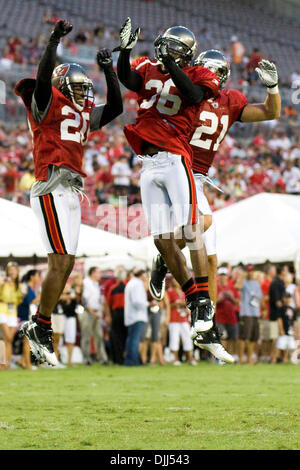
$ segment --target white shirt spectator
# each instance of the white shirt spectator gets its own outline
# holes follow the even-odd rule
[[[291,140],[286,136],[281,136],[283,137],[277,136],[279,137],[269,140],[268,146],[272,149],[281,149],[286,150],[290,149],[291,145]]]
[[[295,147],[295,149],[294,147],[290,154],[291,159],[296,160],[294,159],[300,158],[300,149],[299,147]]]
[[[93,281],[89,276],[84,279],[83,284],[83,295],[84,301],[88,304],[90,308],[99,312],[103,311],[102,310],[102,305],[101,292],[99,284],[97,281]]]
[[[134,276],[127,284],[125,288],[125,299],[124,320],[125,326],[129,326],[137,322],[148,322],[148,313],[147,308],[149,304],[147,300],[147,294],[144,286],[144,282],[139,278]]]
[[[297,167],[293,167],[289,170],[285,170],[283,174],[283,181],[285,182],[286,186],[286,192],[289,193],[299,193],[300,191],[300,169]]]
[[[112,166],[111,173],[114,177],[114,185],[126,186],[130,186],[130,181],[131,171],[127,161],[124,161],[120,160],[117,162]]]
[[[243,159],[247,157],[247,154],[245,150],[241,148],[235,147],[230,151],[230,158],[239,157]]]

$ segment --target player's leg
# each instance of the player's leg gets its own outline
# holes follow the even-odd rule
[[[215,306],[216,305],[217,287],[216,277],[217,271],[216,240],[216,227],[209,204],[203,190],[203,184],[200,178],[196,177],[195,179],[197,198],[198,209],[200,214],[199,219],[199,231],[203,232],[203,239],[205,247],[202,245],[199,246],[200,254],[199,252],[200,260],[205,260],[207,254],[208,268],[209,295]],[[150,288],[153,286],[151,293],[156,300],[160,300],[163,298],[165,289],[165,277],[167,272],[167,268],[161,255],[159,253],[153,260],[150,281]],[[181,250],[187,245],[184,237],[180,237],[179,232],[183,229],[175,230],[175,240]],[[197,266],[197,257],[193,264]],[[197,277],[197,270],[195,274]]]
[[[151,157],[144,157],[140,183],[142,200],[144,210],[151,233],[154,238],[154,242],[164,261],[173,275],[180,285],[184,285],[191,277],[186,265],[185,258],[175,241],[174,236],[174,219],[172,211],[172,203],[169,197],[166,187],[166,179],[176,177],[167,152],[162,152]],[[173,156],[173,160],[181,157]]]
[[[196,190],[194,177],[190,167],[183,157],[175,158],[173,156],[172,168],[166,176],[165,182],[169,197],[172,203],[172,207],[176,223],[182,229],[178,239],[184,238],[189,250],[195,278],[190,277],[188,281],[184,284],[180,283],[182,289],[185,294],[188,308],[191,310],[192,328],[194,336],[199,332],[208,331],[213,325],[213,319],[214,307],[209,297],[208,286],[208,267],[206,251],[203,241],[201,225],[198,222],[198,214]]]
[[[204,232],[203,236],[204,242],[206,248],[208,260],[208,276],[209,290],[210,298],[216,307],[217,295],[217,267],[218,265],[216,245],[216,226],[215,221],[213,215],[205,213],[204,218]],[[197,196],[198,198],[198,191]]]
[[[23,333],[29,341],[31,351],[39,362],[47,362],[52,365],[57,365],[57,359],[53,349],[52,339],[51,316],[53,310],[64,288],[68,278],[73,268],[75,259],[75,253],[71,236],[78,238],[79,234],[79,228],[73,222],[70,210],[74,204],[71,188],[59,185],[53,192],[39,197],[33,197],[31,200],[31,205],[38,219],[40,226],[42,238],[48,254],[48,270],[42,285],[40,305],[37,313],[29,322],[25,322],[21,329]],[[78,197],[76,194],[77,203],[76,206],[77,213],[80,221],[80,207]]]

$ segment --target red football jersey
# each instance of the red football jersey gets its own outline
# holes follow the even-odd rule
[[[36,122],[32,114],[31,107],[31,101],[35,85],[35,80],[27,79],[21,81],[15,86],[15,91],[23,100],[27,110],[28,119],[33,138],[33,154],[36,180],[48,180],[48,169],[49,165],[54,165],[59,166],[63,165],[77,172],[83,176],[87,176],[82,170],[83,148],[87,140],[90,126],[89,120],[91,110],[85,110],[80,112],[73,103],[54,87],[52,87],[52,97],[49,109],[45,117],[40,123]]]
[[[137,99],[139,106],[136,123],[125,126],[124,132],[130,145],[137,154],[141,154],[141,147],[142,141],[146,141],[173,153],[186,156],[191,162],[192,152],[188,144],[191,134],[191,124],[194,120],[198,105],[189,105],[182,95],[176,87],[169,73],[163,73],[160,68],[160,63],[147,57],[143,57],[133,60],[131,66],[132,70],[140,74],[143,80],[143,85],[138,95]],[[194,83],[207,88],[207,97],[216,96],[219,88],[219,81],[217,76],[207,69],[199,66],[182,68]]]
[[[240,91],[226,89],[220,91],[218,95],[215,99],[209,99],[202,102],[198,105],[197,116],[193,126],[193,134],[190,143],[193,153],[193,158],[192,167],[194,172],[198,172],[206,174],[213,161],[215,155],[221,143],[232,124],[238,119],[244,107],[248,104],[248,100]]]

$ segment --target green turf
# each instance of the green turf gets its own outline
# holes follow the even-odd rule
[[[0,371],[0,449],[107,449],[114,450],[153,449],[157,450],[228,449],[300,449],[300,366],[290,365],[220,366],[203,362],[196,367],[185,365],[177,368],[171,365],[127,368],[118,366],[99,366],[71,368],[63,370],[40,369],[36,371]]]

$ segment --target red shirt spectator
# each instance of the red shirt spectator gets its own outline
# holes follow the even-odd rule
[[[121,282],[116,281],[110,288],[107,295],[106,299],[109,306],[111,310],[122,309],[124,309],[125,301],[125,295],[124,293],[126,282],[121,281]]]
[[[99,171],[96,176],[96,183],[98,183],[100,181],[105,185],[112,183],[113,179],[113,178],[109,170],[109,168],[105,168],[105,169]]]
[[[171,309],[170,318],[170,322],[186,322],[189,320],[189,316],[186,311],[186,308],[182,306],[182,307],[176,305],[177,303],[180,304],[181,302],[185,303],[185,297],[183,292],[172,288],[171,288],[167,290],[167,292],[169,299]]]
[[[219,270],[218,287],[217,285],[218,293],[216,312],[216,322],[222,324],[234,324],[238,323],[236,311],[237,300],[239,300],[240,296],[238,291],[234,287],[232,283],[228,280],[227,269],[225,268],[220,268]]]

